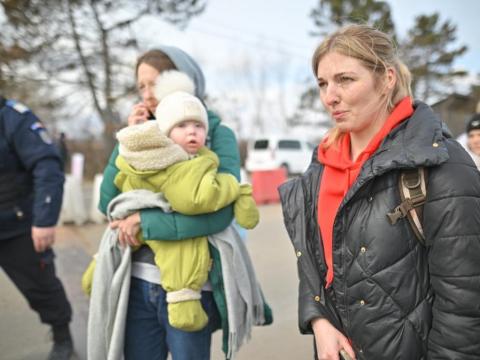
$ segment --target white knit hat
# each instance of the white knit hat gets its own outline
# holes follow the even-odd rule
[[[156,109],[155,116],[159,129],[166,135],[168,136],[173,127],[184,121],[191,120],[197,121],[203,123],[207,132],[208,132],[208,115],[204,106],[200,100],[194,96],[186,92],[181,91],[177,91],[165,96],[162,100],[161,100]]]

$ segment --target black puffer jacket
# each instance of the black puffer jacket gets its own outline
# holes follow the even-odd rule
[[[304,175],[281,186],[280,191],[285,224],[298,258],[299,286],[299,325],[302,333],[311,333],[311,319],[325,317],[342,330],[352,341],[358,359],[378,360],[383,359],[480,359],[480,173],[462,147],[442,131],[441,123],[428,106],[417,102],[413,116],[399,125],[388,135],[378,150],[365,163],[357,179],[341,203],[334,222],[333,247],[334,279],[333,285],[336,314],[324,289],[326,269],[317,220],[317,208],[318,190],[324,166],[318,162],[315,151],[312,163]],[[423,223],[428,247],[422,246],[416,239],[407,219],[402,219],[392,226],[385,215],[401,203],[397,179],[403,168],[428,167],[427,201],[424,207]]]

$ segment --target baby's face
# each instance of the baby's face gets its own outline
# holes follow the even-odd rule
[[[170,132],[169,136],[174,142],[182,147],[186,151],[190,154],[193,155],[197,154],[199,149],[205,145],[206,137],[206,130],[204,124],[200,122],[193,120],[186,120],[174,126]]]

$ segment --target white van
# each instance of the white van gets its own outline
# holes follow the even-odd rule
[[[314,145],[304,140],[282,136],[270,136],[266,137],[258,138],[249,143],[245,167],[248,172],[264,170],[273,170],[281,167],[285,168],[288,174],[298,174],[304,172],[307,168],[311,161],[312,153]]]

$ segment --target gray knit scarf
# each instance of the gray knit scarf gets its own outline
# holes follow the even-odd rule
[[[227,358],[232,360],[235,354],[243,343],[250,339],[252,326],[257,325],[263,325],[265,321],[262,291],[256,277],[254,269],[247,249],[244,242],[232,224],[228,228],[221,232],[208,236],[209,242],[220,252],[222,272],[224,283],[229,329]]]
[[[87,346],[88,360],[122,360],[124,347],[124,335],[130,284],[131,260],[131,250],[130,246],[123,248],[118,244],[118,230],[113,230],[107,227],[100,242],[93,280],[88,319]],[[155,193],[145,190],[135,190],[120,194],[109,203],[107,214],[109,221],[125,218],[133,213],[145,208],[160,208],[167,212],[171,211],[170,206],[161,193]]]

